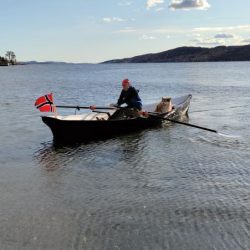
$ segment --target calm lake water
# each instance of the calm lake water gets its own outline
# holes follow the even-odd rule
[[[250,111],[249,107],[250,91],[250,62],[239,63],[201,63],[109,65],[33,65],[10,67],[0,67],[0,117],[0,249],[151,249],[221,249],[250,249]],[[222,136],[180,125],[169,125],[159,129],[152,129],[108,140],[88,143],[72,146],[54,147],[50,130],[41,122],[40,115],[33,105],[37,97],[50,92],[54,92],[56,104],[83,105],[97,104],[104,105],[115,102],[119,94],[121,79],[129,77],[138,89],[145,104],[157,101],[163,96],[179,96],[191,93],[193,97],[191,105],[189,122],[215,129],[234,137]],[[74,110],[60,111],[72,114]]]

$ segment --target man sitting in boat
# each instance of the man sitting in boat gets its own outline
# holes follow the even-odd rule
[[[132,86],[131,85],[129,79],[124,79],[122,82],[122,90],[119,98],[117,104],[119,106],[125,103],[126,105],[127,103],[127,108],[131,108],[136,109],[140,111],[142,108],[142,102],[140,96],[139,98],[138,90],[137,90]]]
[[[113,118],[117,119],[117,118],[121,119],[125,118],[132,118],[136,117],[141,116],[142,104],[140,96],[139,98],[138,90],[137,90],[132,86],[131,85],[129,79],[124,79],[122,82],[122,90],[119,98],[117,102],[118,103],[113,106],[119,107],[123,104],[127,104],[127,106],[126,107],[122,109],[118,109],[112,117]]]

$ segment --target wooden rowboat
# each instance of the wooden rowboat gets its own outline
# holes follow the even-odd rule
[[[136,117],[125,119],[117,118],[113,118],[116,111],[109,111],[105,113],[100,112],[87,114],[78,115],[60,116],[42,116],[43,121],[52,131],[55,142],[81,142],[94,139],[108,138],[123,134],[158,126],[162,124],[163,120],[153,116],[145,117]],[[175,108],[172,112],[164,115],[163,117],[174,119],[178,119],[180,117],[188,114],[190,103],[192,97],[191,95],[188,95],[177,98],[173,98],[172,101]],[[149,105],[145,105],[143,109],[150,112],[153,112],[157,104],[153,104]]]

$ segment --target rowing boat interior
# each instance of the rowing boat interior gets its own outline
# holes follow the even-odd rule
[[[114,114],[115,110],[111,110],[107,113],[100,113],[94,112],[83,114],[79,114],[63,116],[59,115],[53,115],[49,116],[60,120],[64,120],[67,121],[67,120],[72,121],[88,121],[95,120],[93,121],[100,120],[108,120],[109,118],[109,117],[108,113],[111,115]],[[172,99],[173,105],[176,107],[180,107],[187,100],[188,96],[182,96],[184,97],[174,98]],[[154,103],[154,104],[145,105],[143,108],[143,110],[150,112],[154,112],[156,107],[158,103]]]

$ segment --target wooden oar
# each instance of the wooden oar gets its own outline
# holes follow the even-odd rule
[[[62,108],[75,109],[79,110],[82,109],[91,109],[91,106],[55,106],[58,108]],[[115,107],[98,107],[98,106],[96,107],[95,105],[94,109],[105,110],[113,110],[118,108]]]
[[[149,112],[149,114],[148,112],[149,116],[157,118],[168,121],[179,124],[187,126],[196,128],[211,132],[219,134],[220,133],[216,130],[204,127],[203,127],[193,124],[182,122],[175,120],[167,118],[157,115],[156,115],[153,113]]]

